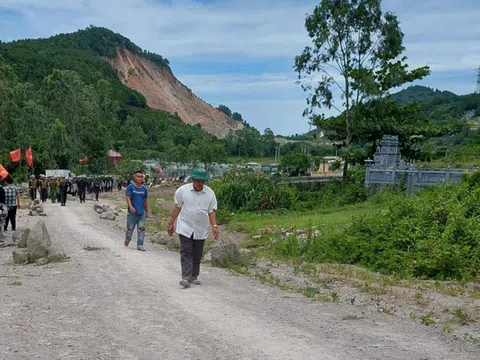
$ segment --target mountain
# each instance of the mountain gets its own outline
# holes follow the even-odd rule
[[[450,91],[442,91],[423,86],[415,85],[416,86],[411,86],[392,95],[393,99],[402,105],[408,105],[418,101],[426,101],[434,99],[443,98],[450,98],[458,96]]]
[[[14,70],[19,79],[38,85],[55,69],[73,70],[78,73],[87,84],[94,84],[101,79],[106,79],[112,84],[116,98],[123,105],[139,107],[149,107],[176,115],[185,123],[191,125],[199,125],[207,132],[218,137],[225,137],[229,131],[241,129],[243,124],[230,118],[220,111],[197,97],[184,85],[176,79],[166,58],[142,49],[127,38],[104,28],[91,26],[86,29],[69,34],[60,34],[47,39],[21,40],[8,43],[0,43],[0,54]]]

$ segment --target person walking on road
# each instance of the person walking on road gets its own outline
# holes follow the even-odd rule
[[[64,177],[63,178],[62,176],[61,181],[59,188],[61,201],[61,206],[66,206],[67,197],[68,187],[69,185]]]
[[[194,183],[184,185],[177,189],[174,197],[175,203],[168,226],[168,232],[171,237],[174,231],[174,226],[176,219],[176,231],[179,235],[181,248],[181,259],[182,279],[179,284],[184,287],[188,287],[192,284],[200,285],[198,278],[200,271],[200,264],[203,253],[204,244],[209,232],[211,226],[214,240],[218,240],[219,232],[216,221],[217,200],[214,191],[204,184],[208,179],[208,173],[203,169],[195,169],[191,177]]]
[[[129,184],[125,192],[128,208],[127,223],[126,238],[124,244],[127,248],[131,240],[134,229],[137,227],[137,249],[141,251],[145,251],[144,247],[145,229],[146,219],[149,215],[148,202],[148,189],[143,185],[144,181],[144,175],[142,171],[137,171],[135,174],[134,183]]]
[[[40,190],[41,188],[40,194],[41,202],[44,203],[46,202],[48,194],[48,181],[45,175],[41,175],[40,186]]]
[[[57,194],[58,184],[57,179],[56,179],[52,178],[54,179],[50,179],[49,183],[50,193],[50,197],[52,204],[56,202],[57,198]]]
[[[78,187],[78,191],[80,203],[85,203],[85,197],[87,184],[84,178],[82,176],[78,181],[77,185]]]
[[[5,181],[7,186],[4,188],[5,194],[5,204],[8,209],[8,214],[6,220],[5,219],[4,231],[7,231],[8,226],[10,221],[11,225],[12,231],[16,231],[16,215],[17,209],[20,209],[20,196],[18,188],[13,184],[13,178],[8,175]]]
[[[37,181],[35,177],[35,175],[31,175],[30,178],[28,185],[29,185],[29,190],[30,198],[33,202],[36,199],[37,195],[38,182]]]

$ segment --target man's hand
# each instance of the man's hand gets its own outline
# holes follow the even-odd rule
[[[169,222],[168,225],[168,232],[169,236],[173,236],[174,230],[174,224],[173,222]]]
[[[136,213],[136,209],[132,206],[130,206],[129,209],[130,209],[130,213],[135,214]]]
[[[218,240],[220,233],[218,227],[213,227],[212,230],[212,232],[214,240]]]

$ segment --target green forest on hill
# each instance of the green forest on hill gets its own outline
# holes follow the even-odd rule
[[[168,59],[141,49],[128,39],[107,29],[96,27],[90,27],[71,34],[62,34],[46,39],[16,41],[9,43],[0,43],[0,116],[3,125],[0,131],[0,159],[13,173],[19,166],[8,162],[8,152],[20,147],[24,149],[31,145],[35,155],[35,169],[37,173],[47,168],[63,168],[78,169],[80,159],[88,155],[89,161],[85,170],[97,173],[106,171],[106,152],[113,148],[129,159],[146,159],[150,158],[187,163],[193,161],[200,161],[208,163],[224,161],[230,156],[255,157],[274,157],[274,133],[268,129],[262,134],[243,120],[242,116],[223,105],[219,110],[230,111],[231,117],[246,124],[245,128],[223,139],[218,139],[202,130],[200,126],[185,125],[177,116],[148,108],[144,96],[122,84],[115,70],[103,57],[116,57],[116,47],[122,47],[147,58],[159,66],[169,66]]]

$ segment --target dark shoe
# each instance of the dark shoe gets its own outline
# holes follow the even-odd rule
[[[191,283],[188,279],[182,279],[179,283],[179,285],[184,286],[182,287],[186,288],[190,287]]]
[[[192,284],[197,285],[201,285],[201,281],[197,279],[195,279],[191,281]]]

